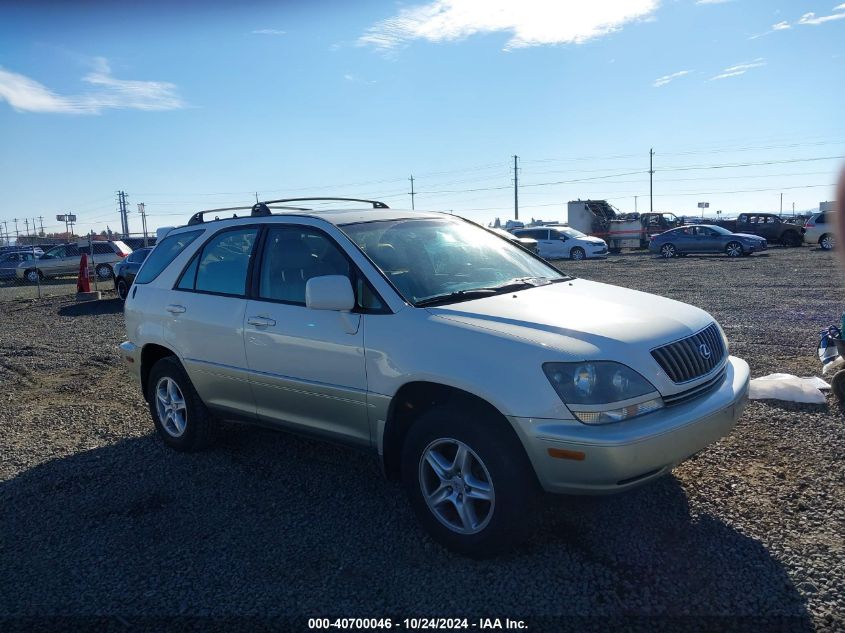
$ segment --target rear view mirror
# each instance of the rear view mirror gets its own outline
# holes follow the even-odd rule
[[[352,286],[348,277],[340,275],[327,275],[309,279],[306,284],[305,295],[306,306],[312,309],[319,310],[348,311],[353,309],[355,305],[355,300]]]

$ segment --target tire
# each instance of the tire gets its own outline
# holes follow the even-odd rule
[[[147,390],[150,413],[159,436],[165,444],[180,452],[197,451],[209,446],[216,437],[217,424],[196,392],[183,367],[175,357],[171,356],[158,360],[150,371]]]
[[[826,233],[820,238],[819,243],[820,247],[824,250],[832,250],[836,245],[836,237],[832,234]]]
[[[732,241],[727,244],[725,248],[725,252],[728,257],[740,257],[744,254],[744,250],[740,242]]]
[[[800,246],[802,242],[802,237],[795,231],[791,230],[787,231],[782,235],[781,240],[782,245],[790,247],[796,247]]]
[[[570,260],[580,261],[586,259],[586,254],[584,249],[580,247],[573,247],[570,252]]]
[[[845,403],[845,371],[841,370],[833,376],[830,382],[832,391],[839,401]]]
[[[481,558],[499,554],[513,546],[524,533],[531,508],[538,492],[538,486],[529,461],[515,434],[500,421],[480,410],[449,405],[435,406],[421,415],[411,428],[405,441],[402,456],[402,480],[412,506],[420,522],[432,537],[447,548],[464,555]],[[468,458],[458,467],[459,450]],[[443,492],[440,502],[431,501],[438,491]],[[439,476],[435,471],[434,463],[439,465]]]
[[[660,256],[666,259],[670,259],[678,256],[676,247],[672,243],[668,243],[661,246],[660,251]]]
[[[128,295],[129,286],[126,281],[122,276],[116,279],[115,289],[118,296],[121,301],[125,301]]]
[[[44,279],[43,273],[39,270],[33,268],[27,270],[24,275],[25,279],[30,283],[37,283]]]
[[[110,265],[106,264],[100,264],[96,266],[95,271],[99,279],[104,280],[111,279],[113,276],[113,270]]]

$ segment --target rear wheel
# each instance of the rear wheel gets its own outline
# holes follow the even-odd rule
[[[664,244],[660,249],[660,253],[661,257],[668,259],[672,258],[677,256],[677,252],[676,247],[672,244]]]
[[[403,448],[402,463],[402,479],[411,503],[419,520],[433,538],[448,548],[468,556],[483,557],[498,554],[512,545],[526,527],[527,513],[538,489],[530,465],[519,441],[503,422],[475,409],[445,405],[435,407],[422,414],[409,431]]]
[[[578,261],[583,260],[587,257],[584,249],[580,247],[573,247],[570,252],[570,259]]]
[[[727,243],[725,250],[726,255],[730,257],[741,257],[744,251],[742,246],[739,242],[734,241]]]
[[[800,246],[802,242],[802,237],[795,231],[791,230],[784,233],[781,240],[783,245],[791,247],[796,247]]]
[[[37,283],[41,280],[43,280],[43,275],[40,271],[33,268],[26,271],[25,276],[26,280],[31,283]]]
[[[99,279],[105,280],[112,278],[113,274],[112,268],[107,264],[101,264],[97,265],[95,271]]]
[[[830,234],[825,234],[820,238],[819,243],[820,247],[824,250],[832,250],[836,245],[836,239],[834,235]]]
[[[178,451],[195,451],[206,447],[212,442],[216,434],[217,424],[195,390],[183,367],[175,357],[171,356],[157,361],[150,372],[147,390],[150,411],[158,434],[165,444]]]

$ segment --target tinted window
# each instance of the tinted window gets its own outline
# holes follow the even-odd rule
[[[351,278],[351,268],[348,260],[332,240],[317,230],[306,227],[285,226],[269,229],[263,253],[259,289],[259,297],[305,305],[305,288],[308,280],[314,277],[329,275],[342,275]],[[358,288],[360,298],[366,287]]]
[[[204,231],[198,230],[168,236],[162,240],[150,254],[135,279],[135,284],[144,284],[152,281],[177,257],[179,253],[198,237]]]
[[[204,246],[198,263],[194,288],[198,291],[234,295],[244,295],[250,259],[258,229],[254,228],[238,230],[225,231],[215,236]]]
[[[102,243],[94,243],[94,254],[108,254],[110,255],[115,253],[112,248],[109,244]]]
[[[815,224],[824,224],[828,221],[827,220],[826,214],[819,214],[815,220]]]
[[[199,259],[199,255],[195,255],[192,260],[181,276],[175,288],[185,290],[193,290],[195,282]]]

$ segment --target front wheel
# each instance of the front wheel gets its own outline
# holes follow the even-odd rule
[[[741,257],[744,251],[742,245],[738,242],[732,241],[727,244],[725,250],[726,255],[730,257]]]
[[[537,486],[530,464],[518,439],[503,422],[481,412],[447,405],[434,407],[420,416],[409,432],[404,445],[402,459],[402,479],[411,503],[419,520],[432,537],[446,547],[459,553],[475,557],[484,557],[498,554],[512,545],[524,531],[528,511],[537,491]]]
[[[206,407],[195,390],[183,367],[175,357],[171,356],[159,360],[151,369],[148,383],[147,394],[151,416],[158,434],[165,444],[178,451],[195,451],[206,447],[212,442],[216,434],[217,426]]]
[[[124,280],[122,277],[117,279],[116,286],[116,292],[120,300],[125,301],[128,295],[128,291],[129,287],[125,279]]]
[[[97,265],[95,271],[99,279],[104,280],[110,279],[113,275],[113,271],[111,267],[107,264],[101,264]]]
[[[580,261],[586,259],[586,254],[584,249],[580,247],[573,247],[570,252],[570,260]]]
[[[821,237],[819,243],[820,247],[824,250],[832,250],[836,245],[836,239],[834,235],[830,234],[826,234]]]
[[[660,250],[660,256],[666,259],[670,259],[677,256],[677,252],[676,247],[672,244],[664,244]]]
[[[41,280],[43,280],[43,274],[39,271],[35,269],[30,269],[25,272],[25,277],[28,282],[33,283],[37,283]]]

